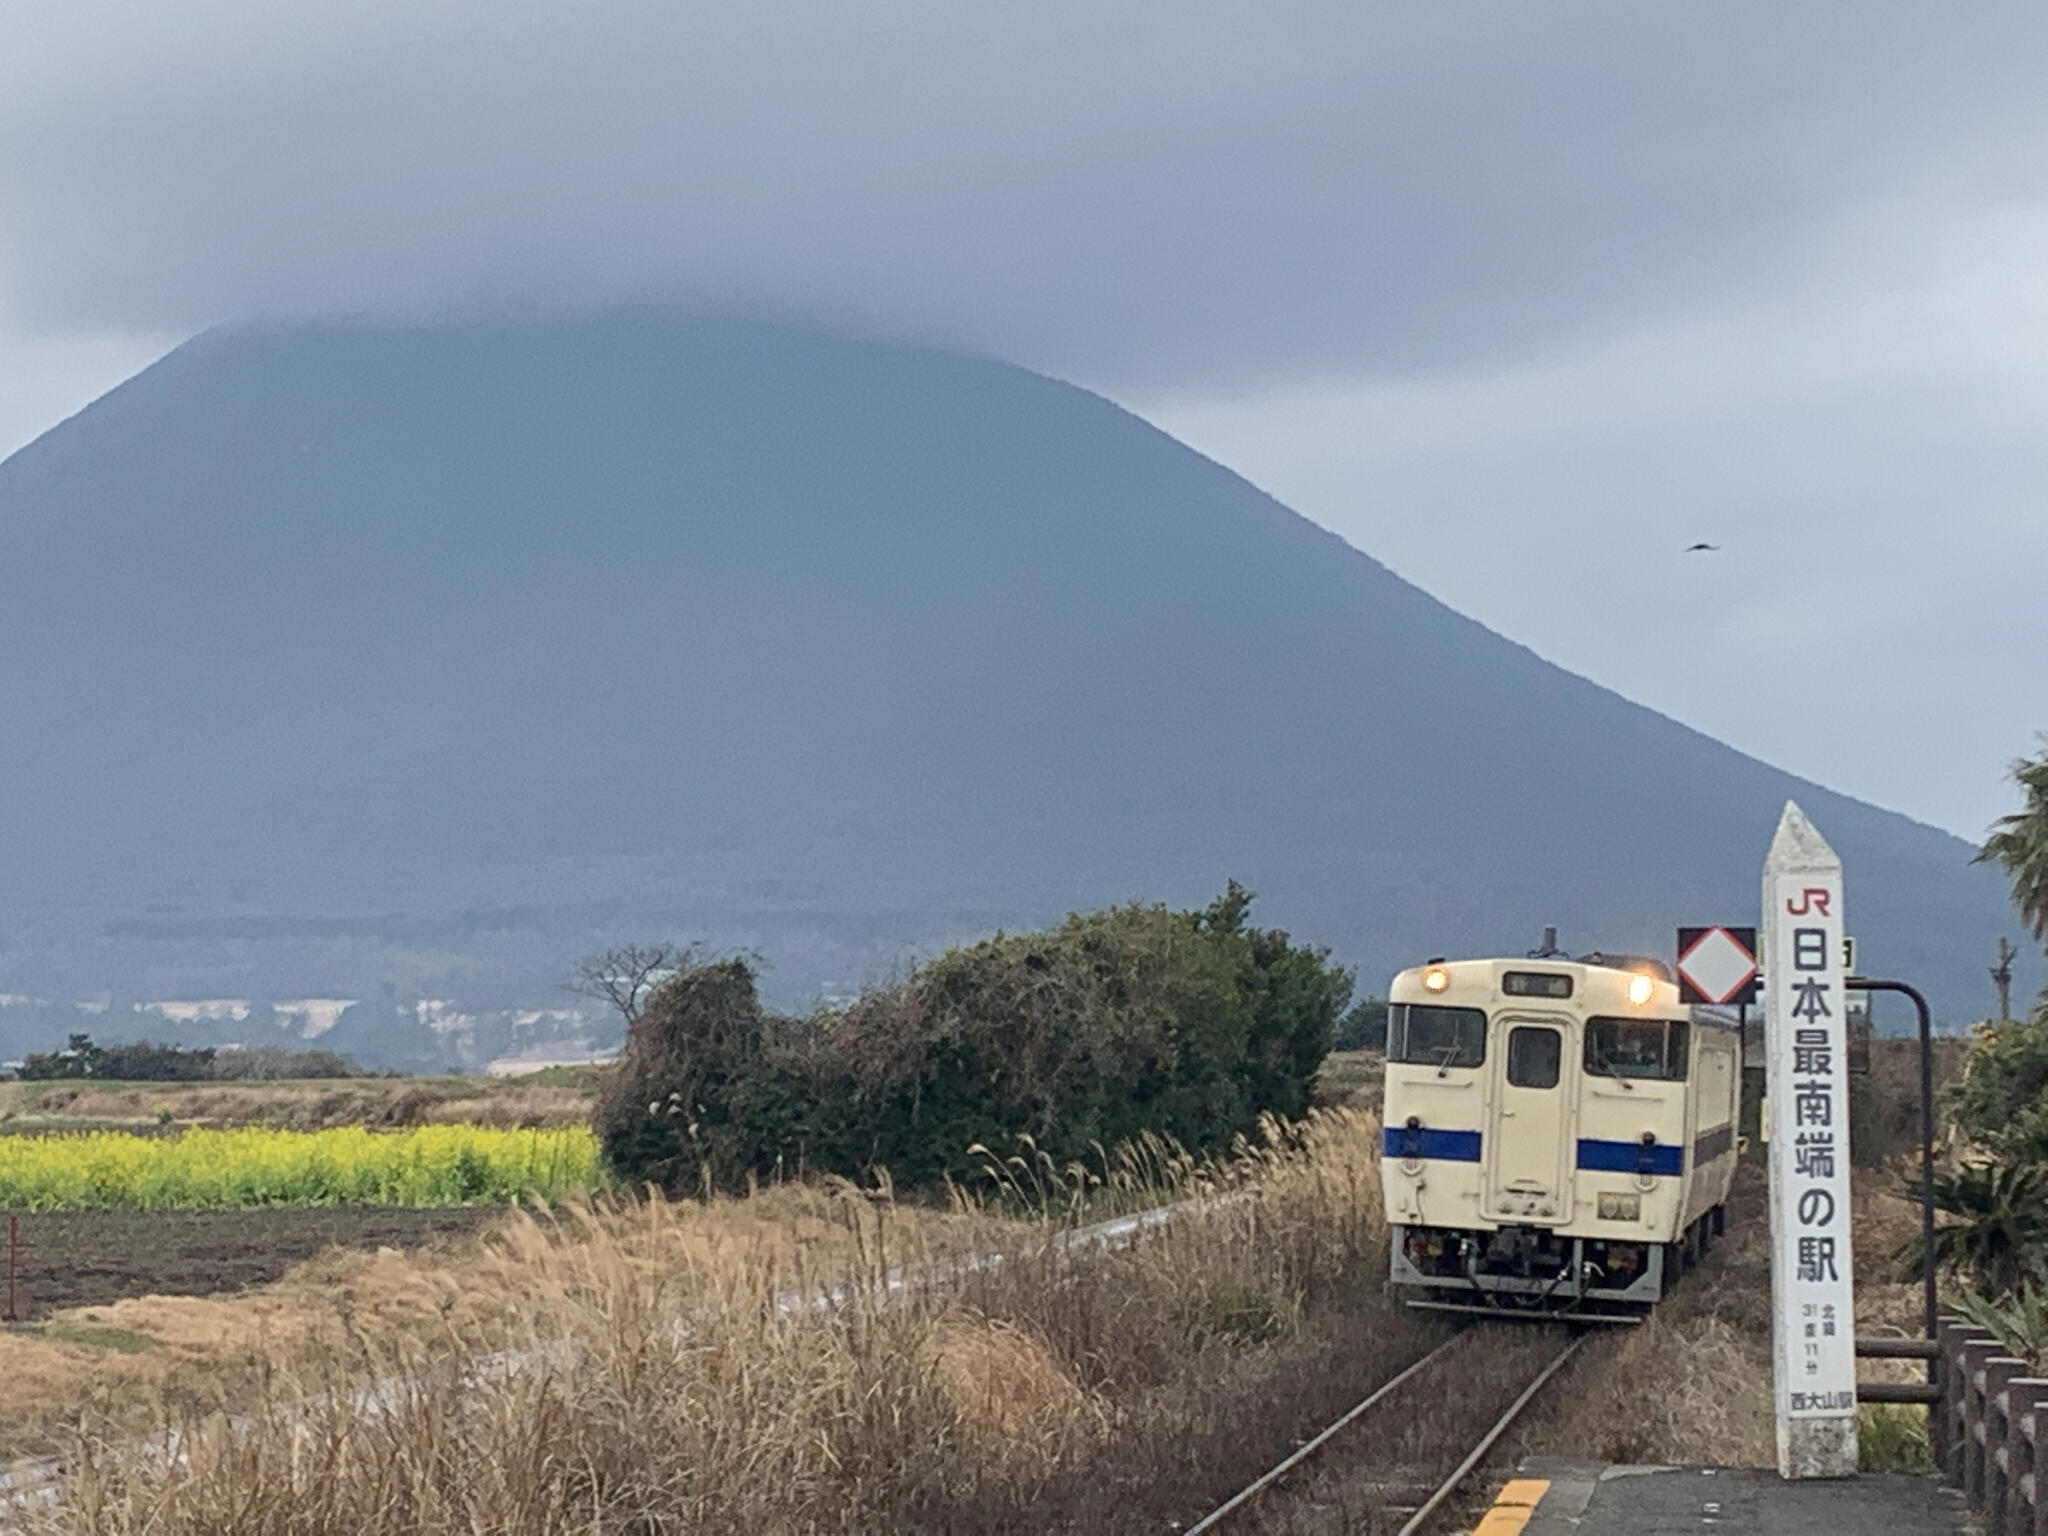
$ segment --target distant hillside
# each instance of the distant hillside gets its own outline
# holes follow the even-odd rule
[[[334,1043],[365,1056],[477,1057],[516,1040],[512,1014],[558,1010],[575,959],[614,940],[661,936],[759,948],[782,1000],[850,987],[944,941],[1131,896],[1197,903],[1234,876],[1261,892],[1258,916],[1330,945],[1374,982],[1426,954],[1527,947],[1545,922],[1579,945],[1667,950],[1675,923],[1752,913],[1762,852],[1784,799],[1796,796],[1849,859],[1851,922],[1872,967],[1924,980],[1948,1015],[1981,1013],[1994,937],[2012,929],[2001,884],[1953,837],[1798,781],[1557,668],[1446,608],[1233,475],[1096,396],[999,363],[754,325],[625,316],[423,328],[241,329],[202,336],[0,465],[0,990],[50,1003],[0,1010],[0,1054],[47,1041],[73,1000],[248,999],[252,1015],[147,1032],[197,1039],[299,1027],[274,1001],[353,998]],[[528,1019],[526,1043],[574,1026]]]

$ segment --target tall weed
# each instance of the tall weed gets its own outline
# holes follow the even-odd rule
[[[27,1513],[36,1530],[68,1536],[309,1536],[517,1531],[535,1536],[648,1536],[659,1531],[845,1534],[916,1527],[971,1532],[1153,1528],[1248,1469],[1224,1457],[1157,1477],[1186,1440],[1191,1404],[1236,1405],[1236,1454],[1256,1462],[1322,1403],[1285,1410],[1303,1352],[1341,1335],[1362,1351],[1332,1383],[1338,1391],[1385,1368],[1369,1351],[1411,1348],[1414,1331],[1380,1299],[1386,1231],[1379,1211],[1376,1120],[1345,1111],[1267,1130],[1230,1157],[1198,1163],[1155,1149],[1101,1162],[1102,1186],[1119,1172],[1204,1195],[1126,1242],[1069,1241],[1071,1203],[1042,1167],[1026,1181],[1043,1213],[1024,1221],[964,1197],[943,1243],[883,1191],[834,1182],[809,1196],[839,1239],[791,1241],[751,1215],[749,1202],[602,1204],[511,1220],[469,1281],[503,1298],[489,1322],[428,1340],[349,1327],[321,1348],[277,1353],[253,1398],[199,1402],[169,1393],[153,1455],[83,1425],[61,1504]]]

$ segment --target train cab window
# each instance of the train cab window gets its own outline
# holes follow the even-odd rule
[[[1557,1087],[1561,1066],[1561,1035],[1556,1029],[1539,1026],[1518,1026],[1511,1030],[1508,1043],[1507,1078],[1511,1086],[1535,1089],[1547,1089]]]
[[[1584,1069],[1589,1073],[1613,1077],[1681,1081],[1687,1077],[1690,1024],[1680,1021],[1607,1018],[1592,1018],[1586,1023]]]
[[[1388,1059],[1395,1062],[1459,1068],[1477,1067],[1485,1061],[1486,1019],[1483,1010],[1418,1004],[1395,1004],[1390,1008]]]

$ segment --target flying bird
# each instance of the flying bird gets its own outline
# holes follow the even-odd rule
[[[1705,542],[1696,542],[1685,549],[1685,553],[1704,552],[1719,552],[1720,546]]]

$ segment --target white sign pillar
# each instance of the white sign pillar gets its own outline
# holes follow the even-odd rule
[[[1787,803],[1765,864],[1761,937],[1765,989],[1775,1396],[1779,1470],[1784,1478],[1847,1476],[1857,1472],[1858,1452],[1852,1263],[1842,869],[1840,859],[1795,804]]]

